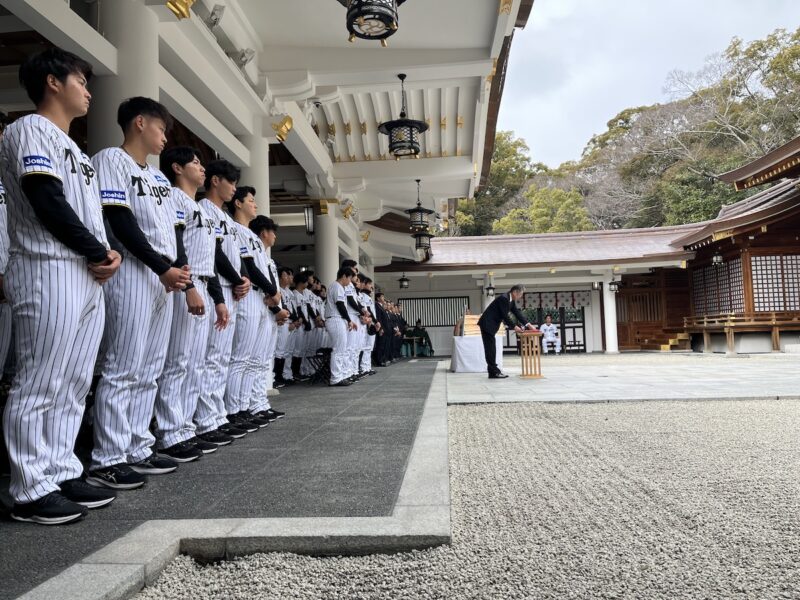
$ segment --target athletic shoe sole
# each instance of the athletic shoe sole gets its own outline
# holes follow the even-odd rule
[[[207,440],[203,440],[208,443],[216,445],[217,447],[221,447],[229,445],[233,442],[228,440],[218,442],[214,441]],[[213,452],[216,450],[211,450],[208,452]],[[205,449],[203,452],[206,453]]]
[[[65,524],[80,520],[85,516],[80,513],[59,517],[41,517],[39,516],[23,517],[16,515],[12,512],[10,515],[12,519],[17,521],[34,523],[44,525],[58,525]]]
[[[158,468],[150,467],[142,467],[135,465],[130,465],[131,469],[138,473],[146,475],[157,475],[168,474],[173,472],[177,470],[177,466],[173,467]]]
[[[94,477],[90,475],[86,479],[86,483],[96,487],[104,487],[113,489],[128,490],[136,489],[145,485],[146,482],[125,483],[109,482],[103,479]]]
[[[93,501],[80,501],[74,500],[72,501],[83,506],[87,508],[92,509],[100,508],[106,506],[115,500],[115,497],[111,497],[105,499]]]
[[[160,454],[168,457],[172,460],[179,463],[187,463],[192,462],[201,458],[200,456],[178,457],[168,453],[161,451]],[[150,473],[157,474],[168,473],[173,471],[165,471],[157,473],[150,471]],[[148,473],[144,471],[138,471],[136,472]],[[132,468],[136,469],[132,465]]]

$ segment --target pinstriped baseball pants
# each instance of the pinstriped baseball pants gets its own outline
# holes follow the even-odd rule
[[[12,312],[10,304],[7,302],[0,305],[0,379],[2,376],[3,370],[5,366],[10,348],[12,333]]]
[[[359,368],[359,372],[366,372],[370,371],[372,367],[371,358],[372,350],[375,344],[376,335],[369,335],[367,326],[363,326],[363,342],[361,347],[362,353]]]
[[[331,376],[330,383],[335,384],[350,376],[347,372],[348,348],[348,334],[347,323],[343,318],[331,317],[326,320],[326,328],[330,336],[332,350],[331,357]]]
[[[275,358],[289,358],[292,354],[292,348],[294,341],[294,330],[289,332],[288,323],[281,326],[277,326],[277,336],[276,343]]]
[[[248,408],[249,399],[259,365],[257,345],[264,343],[265,322],[269,313],[263,302],[263,294],[252,289],[246,297],[239,302],[236,329],[233,341],[227,387],[225,393],[225,404],[228,414],[234,414]]]
[[[142,460],[150,456],[155,439],[148,429],[153,416],[157,389],[157,381],[161,374],[166,356],[173,309],[173,302],[156,275],[138,259],[128,256],[123,261],[118,272],[105,286],[107,321],[104,336],[105,355],[94,408],[95,426],[95,445],[92,455],[92,469]]]
[[[10,493],[16,502],[24,503],[34,501],[57,489],[63,481],[80,477],[84,468],[74,454],[74,445],[81,421],[105,321],[105,309],[101,287],[93,279],[84,260],[56,260],[14,255],[10,259],[5,275],[5,286],[13,313],[17,369],[6,407],[3,427],[11,465]]]
[[[196,432],[200,434],[215,430],[221,425],[227,422],[224,399],[230,361],[231,349],[236,327],[238,302],[234,298],[232,287],[223,285],[222,289],[225,303],[229,313],[229,324],[223,331],[217,331],[214,327],[215,318],[210,317],[206,331],[206,348],[205,357],[200,378],[199,393],[194,420],[196,427]]]
[[[247,408],[251,413],[255,413],[272,408],[268,399],[268,390],[272,387],[273,379],[272,366],[275,354],[278,326],[273,315],[267,310],[262,332],[260,335],[256,350],[256,370],[254,374],[254,383],[249,395]]]
[[[157,426],[156,435],[159,447],[166,448],[192,437],[194,428],[190,428],[192,435],[186,436],[187,419],[190,424],[197,402],[196,395],[193,400],[185,394],[190,361],[198,349],[193,346],[197,341],[199,330],[205,334],[208,321],[208,314],[199,316],[188,313],[185,293],[173,293],[169,301],[173,302],[173,312],[168,349],[163,371],[158,381],[158,391],[155,407]],[[206,304],[206,310],[214,314],[213,305],[209,306],[204,282],[195,279],[194,285]],[[205,335],[201,353],[205,358]]]

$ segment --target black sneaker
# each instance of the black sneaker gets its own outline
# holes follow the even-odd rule
[[[130,464],[131,469],[141,474],[152,475],[166,474],[174,472],[178,467],[177,461],[170,458],[153,453],[148,457],[138,462]]]
[[[263,412],[254,415],[250,415],[248,419],[250,422],[256,425],[260,428],[268,427],[270,420],[262,416],[264,411]]]
[[[373,369],[372,369],[366,373],[368,374],[366,375],[372,376],[377,374],[377,372]]]
[[[343,387],[352,385],[352,381],[348,379],[344,379],[336,383],[329,383],[329,386],[336,387]]]
[[[221,432],[232,438],[238,439],[246,436],[248,431],[235,426],[231,423],[227,423],[222,425],[217,430]]]
[[[251,433],[257,431],[259,427],[251,422],[247,419],[240,417],[237,413],[232,415],[228,415],[228,420],[230,424],[239,429],[243,430],[247,433]]]
[[[273,384],[276,389],[280,388],[285,387],[286,383],[286,381],[282,379],[274,379]]]
[[[46,525],[60,525],[80,520],[88,514],[88,509],[68,499],[60,493],[54,491],[35,501],[28,503],[15,503],[10,514],[11,518],[18,521],[36,523]]]
[[[220,430],[214,430],[198,435],[197,439],[205,443],[209,443],[219,447],[228,445],[232,443],[234,439],[231,435],[224,433]]]
[[[116,498],[116,494],[110,491],[97,488],[80,479],[67,480],[60,484],[61,494],[69,500],[90,509],[100,508],[109,504]]]
[[[208,442],[203,440],[198,437],[195,437],[188,440],[187,443],[191,444],[200,451],[204,454],[209,454],[217,451],[219,447],[216,443]]]
[[[284,412],[274,410],[271,408],[265,411],[266,417],[270,422],[274,421],[278,419],[284,418],[285,414]]]
[[[202,457],[204,453],[194,445],[185,441],[173,445],[173,446],[159,450],[159,453],[168,457],[174,461],[180,463],[186,463],[194,461]]]
[[[85,482],[96,487],[106,487],[114,489],[122,489],[126,490],[139,488],[145,484],[147,480],[145,476],[136,472],[126,464],[123,463],[90,471]]]

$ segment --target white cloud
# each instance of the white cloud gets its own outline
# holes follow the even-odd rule
[[[595,134],[604,131],[608,120],[625,108],[665,101],[663,87],[670,70],[699,70],[708,55],[722,51],[734,36],[749,40],[763,37],[778,27],[793,29],[800,25],[800,10],[796,0],[703,0],[672,0],[665,2],[649,0],[536,0],[527,28],[517,32],[513,43],[498,128],[513,130],[530,144],[533,160],[556,166],[566,160],[578,159],[585,144]]]

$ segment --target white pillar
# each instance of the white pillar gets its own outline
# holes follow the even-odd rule
[[[334,215],[329,214],[315,216],[315,272],[322,283],[327,286],[336,279],[336,274],[339,267],[339,257],[338,240],[339,236],[338,223]]]
[[[603,278],[603,314],[605,329],[606,354],[615,354],[619,353],[617,327],[616,294],[609,290],[609,283],[613,278],[613,274]]]
[[[241,184],[255,187],[258,207],[258,214],[270,216],[269,188],[270,184],[269,173],[269,144],[267,139],[261,135],[262,127],[262,121],[258,117],[254,119],[254,133],[240,138],[250,152],[250,164],[243,167],[240,180]]]
[[[117,0],[112,7],[104,5],[100,13],[100,31],[117,49],[118,75],[94,78],[89,86],[93,97],[88,117],[88,144],[90,155],[106,147],[120,145],[123,138],[122,133],[116,122],[118,105],[124,100],[134,96],[143,96],[159,100],[158,75],[159,71],[158,36],[158,16],[139,0]]]

